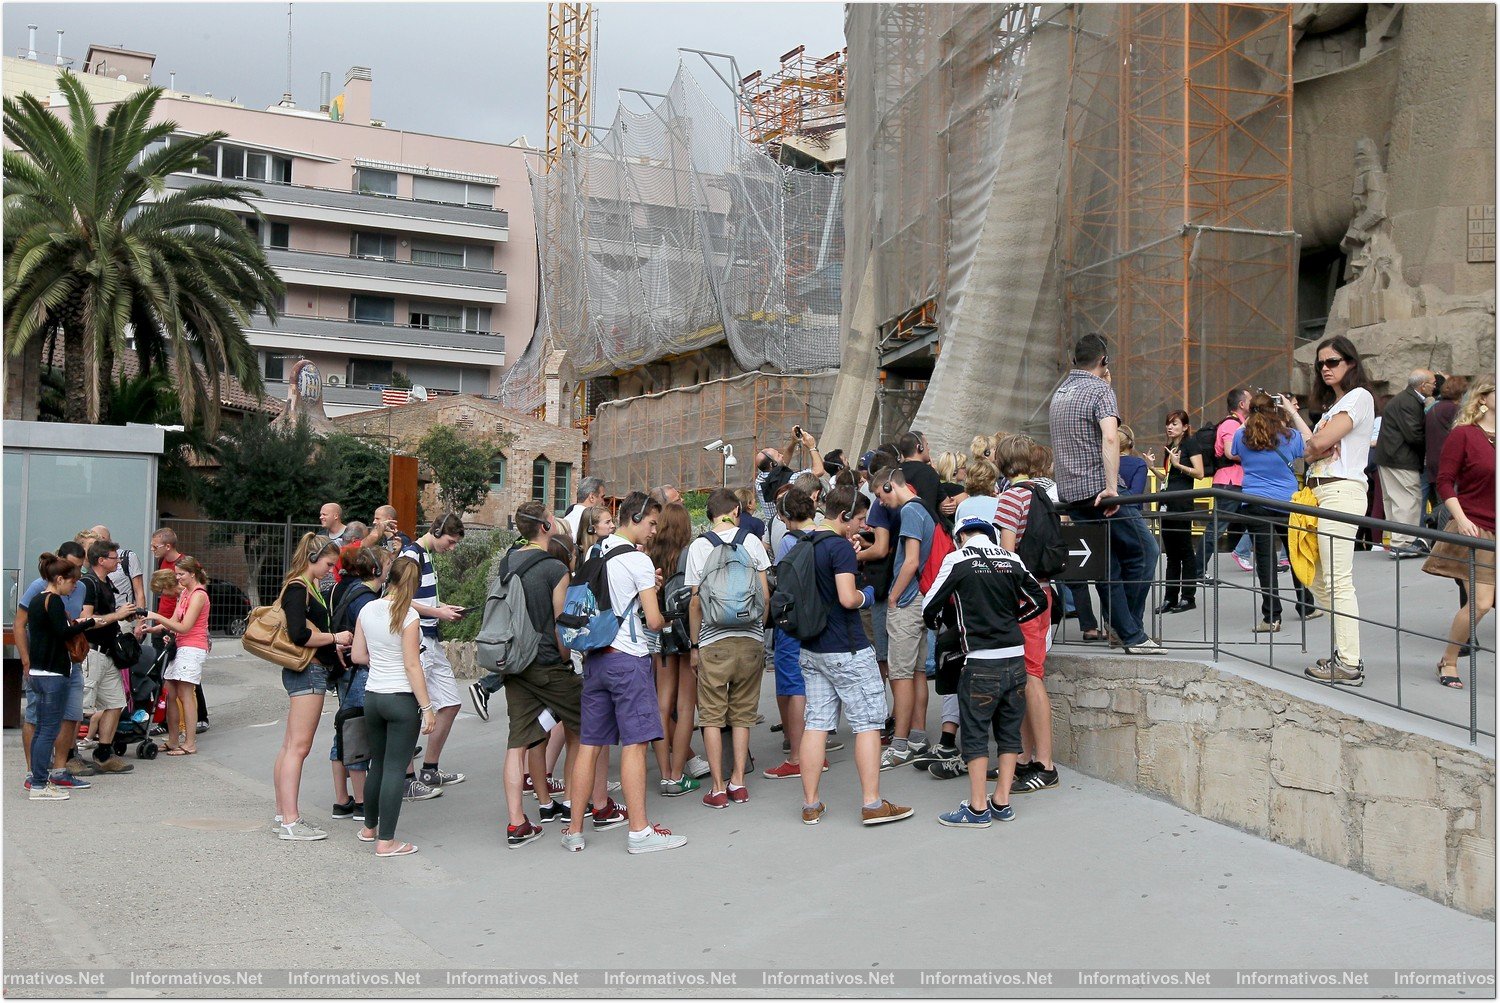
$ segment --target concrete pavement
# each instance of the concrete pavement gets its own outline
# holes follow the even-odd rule
[[[849,752],[833,753],[823,789],[831,810],[819,827],[801,826],[796,782],[751,780],[751,802],[712,812],[694,798],[650,798],[651,816],[690,838],[682,850],[636,858],[626,855],[624,828],[593,835],[584,854],[564,854],[554,833],[515,851],[504,846],[500,769],[505,733],[503,701],[497,698],[489,724],[463,712],[442,763],[471,777],[436,800],[404,805],[399,834],[423,848],[411,858],[380,860],[355,839],[356,823],[329,820],[332,699],[304,775],[303,813],[332,833],[324,843],[279,842],[265,830],[273,811],[269,771],[281,738],[286,704],[276,670],[219,641],[205,676],[214,725],[194,757],[138,762],[134,775],[105,778],[64,804],[32,804],[24,798],[18,732],[6,732],[4,946],[6,967],[603,967],[954,968],[1056,966],[1147,968],[1180,966],[1495,968],[1495,925],[1161,803],[1065,770],[1062,789],[1016,799],[1017,821],[975,833],[943,829],[934,817],[966,795],[964,786],[901,768],[882,775],[882,794],[919,809],[914,820],[868,831],[857,824],[857,785]],[[779,737],[760,727],[751,743],[761,768],[778,762]],[[767,675],[761,708],[774,720],[772,685]]]

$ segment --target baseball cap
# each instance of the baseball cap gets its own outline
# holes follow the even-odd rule
[[[966,518],[957,528],[956,536],[961,537],[966,533],[978,531],[987,535],[992,542],[998,542],[996,530],[993,521],[978,516]]]

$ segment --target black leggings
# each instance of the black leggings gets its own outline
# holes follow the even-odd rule
[[[393,840],[401,808],[407,765],[414,754],[421,724],[421,713],[415,696],[410,693],[378,693],[366,691],[364,703],[366,732],[371,754],[365,789],[364,815],[366,828],[375,829],[380,840]]]
[[[1254,546],[1254,564],[1261,593],[1262,619],[1269,622],[1280,622],[1282,615],[1281,600],[1279,594],[1279,568],[1277,545],[1288,549],[1288,512],[1251,505],[1244,507],[1245,515],[1253,517],[1250,524]],[[1305,616],[1313,610],[1315,603],[1310,590],[1297,578],[1293,570],[1291,574],[1298,613]]]
[[[1164,600],[1170,604],[1180,600],[1195,601],[1196,585],[1199,576],[1198,561],[1193,539],[1193,518],[1190,512],[1178,513],[1171,512],[1162,514],[1161,533],[1166,562]]]

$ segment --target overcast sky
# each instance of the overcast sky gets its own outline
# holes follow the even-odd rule
[[[373,115],[394,128],[506,143],[524,134],[536,146],[545,139],[546,9],[543,3],[413,3],[301,2],[293,6],[292,94],[299,107],[317,109],[320,71],[330,71],[336,95],[350,65],[370,66],[373,77]],[[90,42],[156,53],[156,81],[164,85],[175,70],[177,88],[262,108],[278,101],[286,85],[286,3],[5,3],[3,13],[4,53],[13,57],[26,47],[28,22],[39,25],[37,50],[48,55],[56,50],[56,29],[64,29],[63,53],[79,67]],[[734,54],[743,73],[776,67],[779,55],[801,43],[820,56],[843,47],[843,8],[841,3],[607,3],[598,4],[596,121],[607,125],[614,115],[618,87],[665,92],[676,69],[679,45]],[[710,94],[724,90],[694,55],[694,72]]]

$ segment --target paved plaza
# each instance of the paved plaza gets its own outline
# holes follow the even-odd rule
[[[214,723],[195,757],[140,762],[131,776],[106,777],[65,804],[32,804],[25,799],[17,731],[6,733],[4,951],[8,969],[197,967],[758,968],[1277,967],[1494,968],[1495,925],[1065,768],[1062,789],[1016,799],[1017,821],[975,833],[942,829],[934,816],[966,795],[963,786],[903,768],[882,775],[882,793],[918,809],[916,820],[869,831],[856,824],[857,785],[849,752],[833,753],[824,793],[830,812],[815,829],[800,824],[796,783],[751,779],[751,802],[711,812],[694,797],[649,799],[653,818],[689,836],[683,851],[628,857],[623,828],[593,836],[584,854],[564,854],[554,833],[515,851],[504,846],[500,763],[505,735],[503,705],[489,724],[463,712],[443,762],[471,778],[433,801],[404,805],[398,834],[422,846],[412,859],[377,860],[355,837],[356,823],[328,820],[332,699],[304,776],[302,811],[332,833],[329,841],[303,844],[276,841],[265,829],[272,813],[271,764],[281,738],[286,704],[275,670],[220,641],[205,673]],[[751,746],[761,767],[776,762],[779,737],[759,727]],[[776,714],[768,680],[761,710]]]

